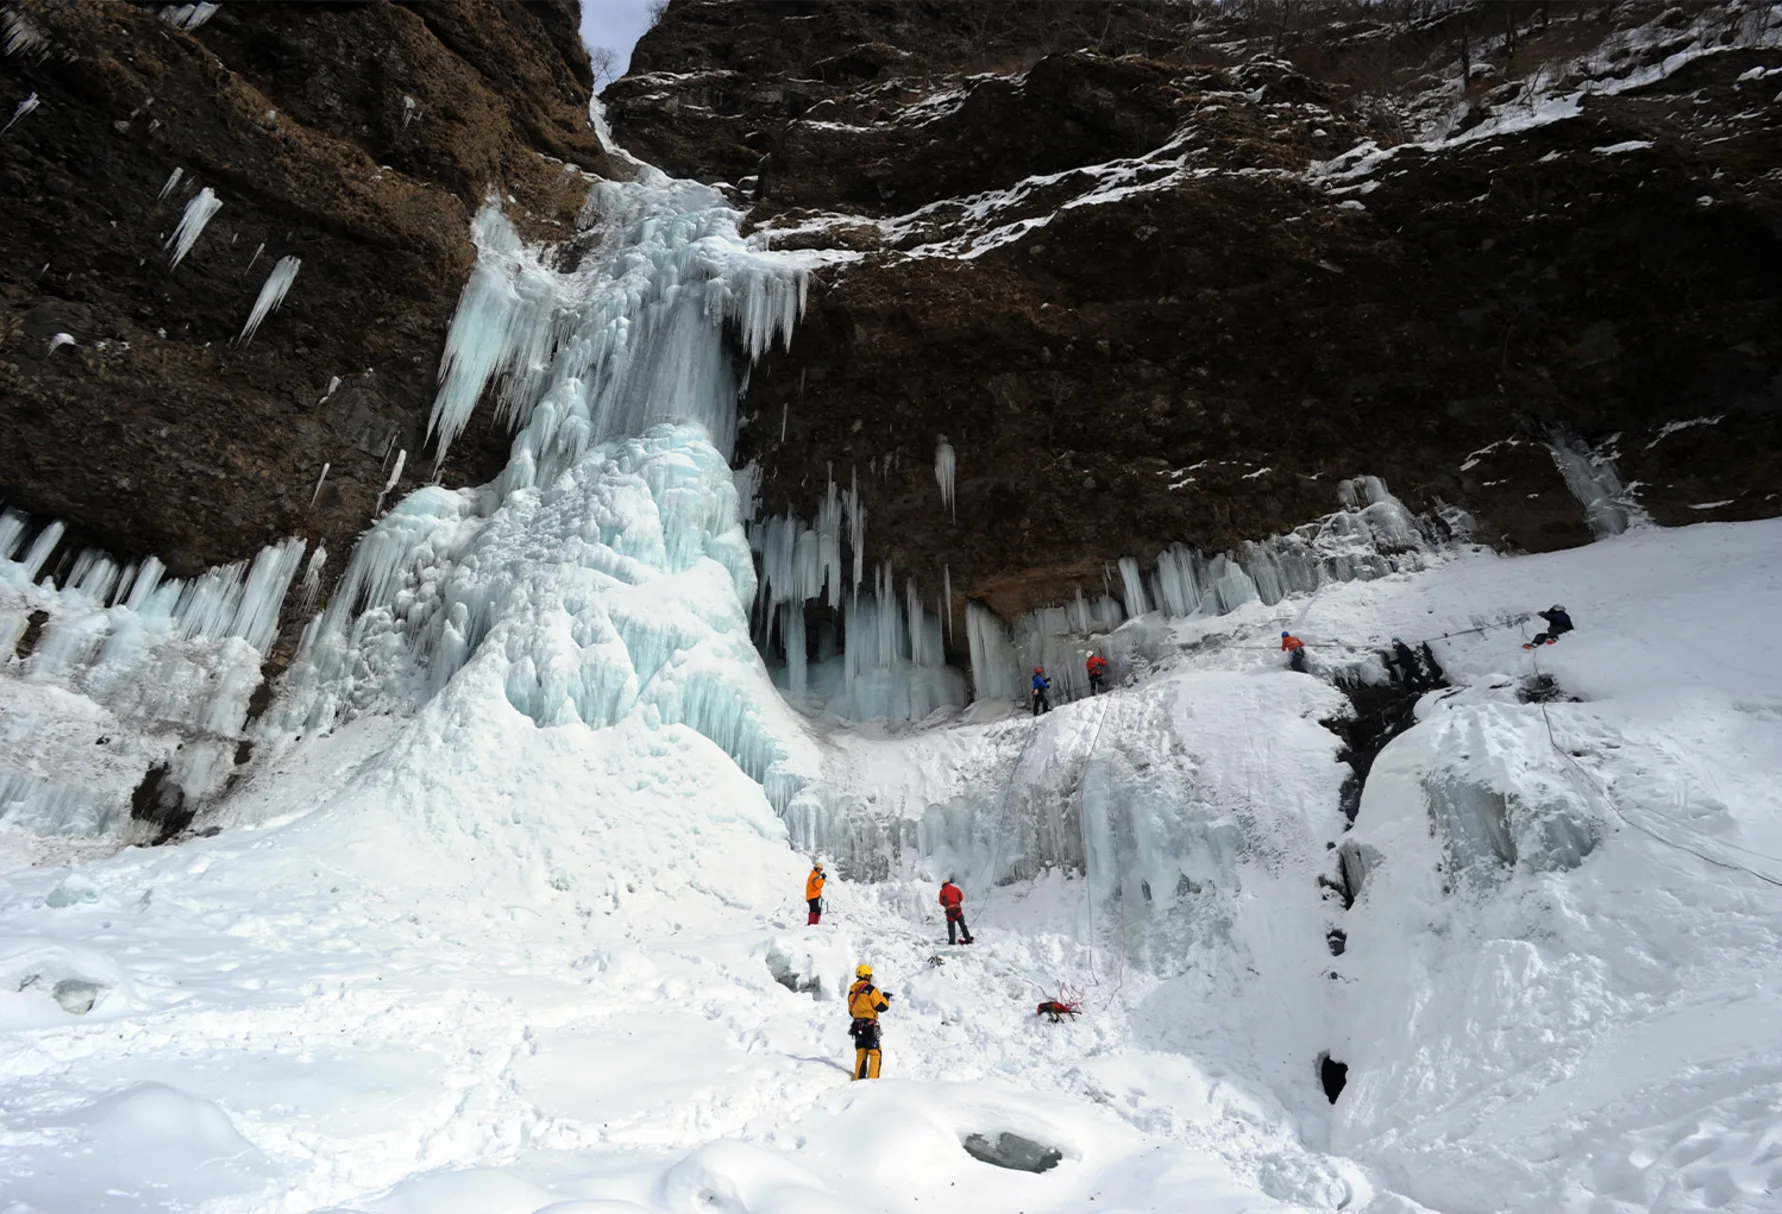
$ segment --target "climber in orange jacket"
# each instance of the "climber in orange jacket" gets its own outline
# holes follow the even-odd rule
[[[963,894],[950,876],[943,884],[939,892],[939,902],[944,910],[948,927],[949,945],[960,943],[956,936],[962,936],[964,944],[972,944],[974,940],[963,917],[962,906]]]
[[[807,925],[817,925],[820,920],[822,905],[821,899],[826,880],[823,866],[819,862],[814,865],[807,879],[805,894],[809,910]]]
[[[849,990],[848,1009],[852,1019],[849,1031],[856,1043],[856,1061],[853,1078],[857,1080],[879,1078],[882,1057],[879,1014],[888,1009],[891,993],[879,991],[871,982],[873,971],[871,965],[861,964],[856,969],[857,980]]]
[[[1290,665],[1293,670],[1303,673],[1307,673],[1304,643],[1299,638],[1284,630],[1281,634],[1281,649],[1289,653],[1290,657]]]

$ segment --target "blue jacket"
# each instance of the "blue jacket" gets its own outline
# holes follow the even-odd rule
[[[1571,631],[1575,628],[1567,612],[1560,611],[1543,611],[1536,614],[1548,622],[1550,632],[1557,634]]]
[[[1049,689],[1049,681],[1041,674],[1035,674],[1032,679],[1032,689],[1036,691]]]

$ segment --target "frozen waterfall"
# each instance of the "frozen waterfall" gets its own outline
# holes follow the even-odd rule
[[[585,219],[594,245],[574,271],[558,273],[543,249],[527,247],[493,204],[475,219],[479,264],[463,292],[448,337],[433,418],[443,452],[491,387],[499,417],[518,427],[506,471],[492,484],[458,491],[425,486],[397,502],[358,544],[325,612],[308,625],[272,732],[289,736],[378,708],[413,710],[475,666],[474,687],[498,687],[507,705],[539,726],[605,728],[635,717],[656,728],[683,723],[718,744],[782,807],[815,768],[801,755],[802,735],[755,654],[745,607],[755,599],[757,575],[742,524],[742,497],[726,459],[734,431],[738,373],[729,337],[751,358],[788,336],[802,306],[810,258],[755,252],[737,234],[738,215],[714,192],[693,183],[597,183]],[[840,561],[832,542],[815,569],[840,592]],[[791,558],[769,569],[769,577],[809,580],[811,570]],[[839,493],[827,526],[839,536]]]

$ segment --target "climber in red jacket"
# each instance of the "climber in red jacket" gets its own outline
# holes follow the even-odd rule
[[[1098,654],[1092,652],[1085,663],[1092,695],[1098,694],[1102,687],[1108,667],[1107,661]]]
[[[964,944],[970,944],[974,942],[964,919],[962,909],[963,894],[950,876],[943,884],[939,893],[939,901],[945,912],[947,922],[950,946],[960,942],[957,936],[962,936]]]
[[[1281,649],[1289,653],[1290,657],[1290,666],[1293,670],[1303,673],[1307,672],[1304,642],[1287,631],[1282,631],[1281,636]]]

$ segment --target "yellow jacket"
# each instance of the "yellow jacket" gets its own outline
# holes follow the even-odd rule
[[[807,879],[805,896],[807,901],[821,897],[826,880],[825,876],[821,870],[813,868]]]
[[[889,1005],[887,998],[866,978],[858,981],[850,988],[848,1006],[850,1015],[857,1019],[877,1020],[880,1012],[888,1009]]]

